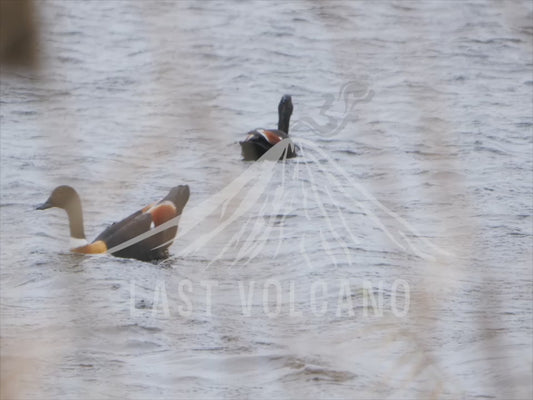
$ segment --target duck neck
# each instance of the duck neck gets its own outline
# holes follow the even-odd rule
[[[85,239],[85,238],[82,209],[81,202],[79,197],[73,198],[65,209],[67,213],[69,221],[70,233],[71,238],[78,239]]]
[[[278,130],[280,130],[288,134],[289,132],[289,125],[291,114],[280,109],[279,113]]]

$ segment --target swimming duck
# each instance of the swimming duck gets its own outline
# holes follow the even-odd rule
[[[188,185],[175,186],[161,201],[149,205],[137,211],[121,221],[112,224],[106,229],[91,243],[87,242],[84,231],[82,208],[79,195],[72,187],[64,185],[55,188],[49,198],[41,205],[36,208],[42,210],[54,207],[62,208],[66,211],[69,221],[72,252],[88,254],[104,253],[108,252],[117,257],[128,258],[133,258],[144,261],[168,258],[168,248],[172,243],[177,232],[177,218],[182,212],[189,198],[190,193]],[[166,223],[165,227],[156,228]]]
[[[242,154],[245,160],[257,160],[266,152],[277,143],[289,137],[289,123],[293,108],[292,99],[290,95],[284,95],[281,99],[278,108],[279,119],[278,122],[278,129],[256,129],[247,133],[247,137],[243,141],[239,142],[241,146]],[[287,158],[296,157],[296,151],[294,145],[287,146]]]

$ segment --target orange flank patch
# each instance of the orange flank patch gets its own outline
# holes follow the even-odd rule
[[[173,203],[169,201],[165,201],[153,207],[148,210],[152,217],[152,220],[155,226],[160,225],[176,216],[176,209]]]
[[[275,144],[281,141],[281,137],[274,133],[274,132],[266,130],[263,131],[265,136],[270,143],[274,145]]]
[[[104,241],[99,240],[99,241],[94,242],[84,246],[72,249],[71,250],[72,252],[86,254],[97,254],[104,253],[107,251],[107,247]]]
[[[148,211],[152,206],[153,208],[154,203],[148,205],[142,209],[142,213],[144,213]]]

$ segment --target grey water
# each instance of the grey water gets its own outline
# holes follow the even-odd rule
[[[530,398],[532,394],[533,173],[533,4],[528,1],[411,1],[168,2],[114,1],[104,2],[36,1],[40,24],[39,69],[35,71],[2,69],[0,115],[0,237],[2,397],[7,398],[121,398],[393,398]],[[191,192],[169,260],[157,264],[106,256],[80,256],[68,252],[68,223],[62,210],[34,211],[60,183],[74,186],[82,197],[87,237],[91,240],[109,224],[160,198],[174,185],[189,184]],[[292,95],[294,106],[290,134],[299,149],[299,157],[287,161],[254,163],[241,161],[239,142],[253,127],[276,128],[278,100],[285,92]]]

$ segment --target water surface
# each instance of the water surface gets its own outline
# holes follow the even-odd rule
[[[39,72],[3,71],[1,89],[1,314],[2,381],[11,383],[4,391],[28,398],[384,398],[527,398],[532,396],[532,227],[533,27],[531,2],[284,2],[106,2],[50,1],[37,3],[42,24]],[[165,195],[171,186],[188,183],[192,191],[170,259],[157,265],[105,256],[83,257],[68,253],[67,221],[63,212],[32,210],[60,183],[75,186],[83,199],[87,234],[93,238],[110,223]],[[276,127],[278,102],[284,92],[293,95],[292,136],[301,149],[298,159],[258,165],[241,161],[238,142],[249,129]]]

